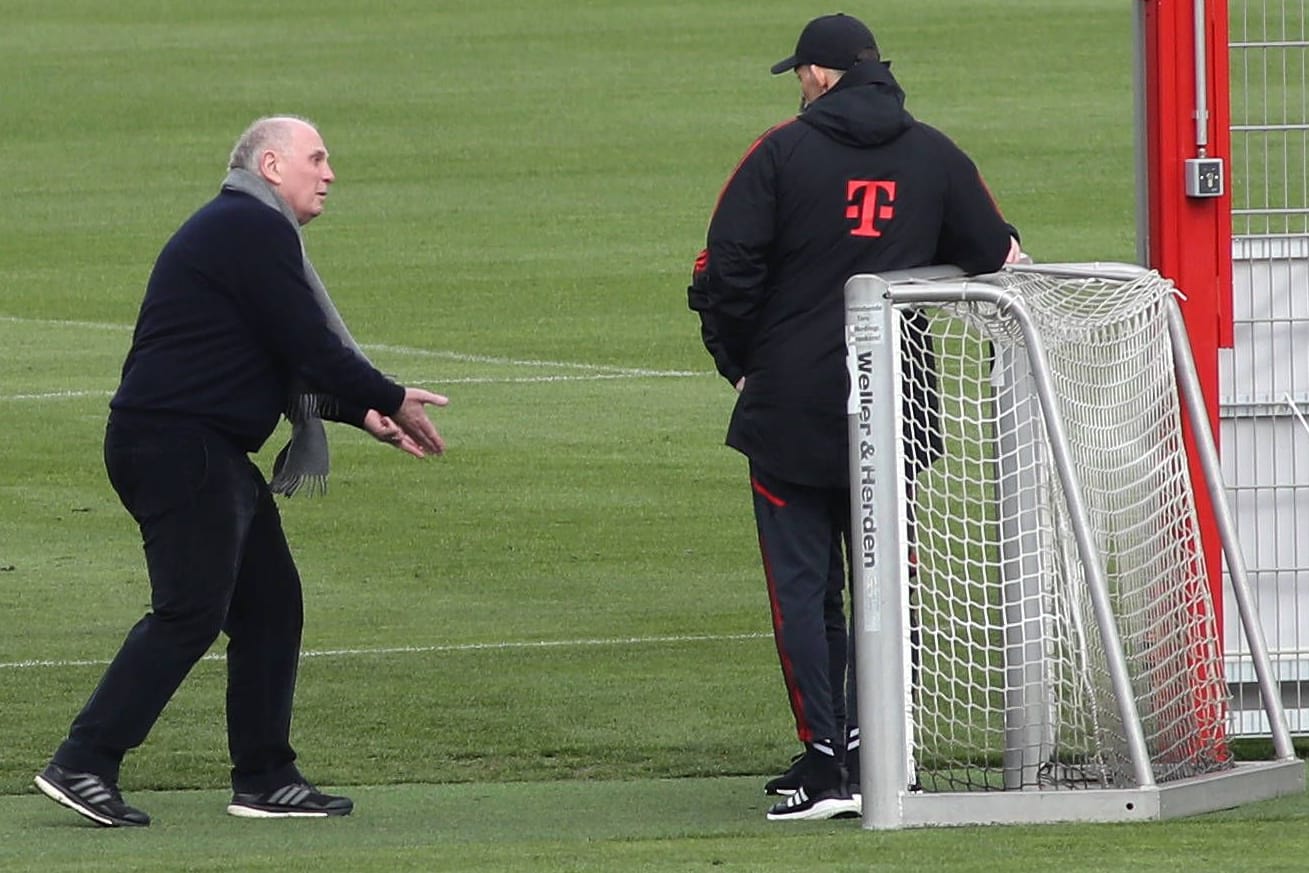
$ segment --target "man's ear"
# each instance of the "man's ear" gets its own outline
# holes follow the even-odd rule
[[[261,153],[258,165],[261,176],[271,184],[277,185],[281,183],[280,164],[280,159],[277,153],[270,148]]]

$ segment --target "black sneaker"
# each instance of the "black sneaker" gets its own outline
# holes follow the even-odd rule
[[[323,794],[312,785],[305,782],[294,782],[265,793],[250,793],[236,792],[226,810],[232,816],[252,818],[281,818],[342,816],[349,815],[354,807],[349,797]]]
[[[803,778],[807,770],[805,753],[801,752],[792,758],[790,766],[785,773],[771,779],[765,783],[764,790],[765,795],[782,796],[788,796],[796,791],[803,783]]]
[[[811,798],[806,787],[801,786],[783,800],[772,806],[767,813],[767,819],[773,821],[796,820],[823,820],[837,818],[855,818],[862,815],[862,805],[843,787],[833,788],[815,793]]]
[[[36,787],[49,798],[98,824],[106,827],[129,826],[149,826],[151,819],[146,813],[125,803],[116,785],[95,774],[69,770],[51,762],[34,780]]]

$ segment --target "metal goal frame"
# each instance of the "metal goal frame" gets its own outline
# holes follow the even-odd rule
[[[1294,754],[1224,492],[1223,481],[1184,322],[1173,299],[1166,308],[1179,399],[1195,424],[1195,459],[1205,475],[1194,487],[1205,489],[1213,503],[1232,590],[1272,732],[1275,761],[1237,763],[1226,770],[1162,783],[1156,780],[1142,734],[1133,690],[1122,655],[1103,570],[1104,561],[1092,536],[1041,339],[1021,298],[987,277],[967,277],[953,267],[939,267],[891,274],[854,276],[845,286],[852,533],[850,547],[861,741],[863,826],[872,829],[961,824],[1152,820],[1190,815],[1304,791],[1304,767]],[[924,791],[916,785],[910,718],[912,674],[908,593],[907,495],[901,425],[900,311],[904,306],[979,301],[999,306],[1021,330],[1056,473],[1062,486],[1125,734],[1131,762],[1131,785],[1076,790]],[[1059,264],[1005,268],[1061,276],[1130,280],[1150,271],[1129,264]]]

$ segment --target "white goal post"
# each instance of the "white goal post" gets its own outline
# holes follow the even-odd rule
[[[853,576],[864,827],[879,829],[969,823],[1144,820],[1181,816],[1304,791],[1304,766],[1295,758],[1249,591],[1175,289],[1158,273],[1125,263],[1013,266],[993,275],[969,278],[948,267],[853,278],[846,284]],[[1227,742],[1228,693],[1198,531],[1182,423],[1183,409],[1194,426],[1195,443],[1219,527],[1241,627],[1254,661],[1273,738],[1276,760],[1236,763]]]

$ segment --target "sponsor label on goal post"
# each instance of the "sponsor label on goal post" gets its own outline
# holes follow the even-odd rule
[[[851,598],[855,650],[865,826],[889,826],[898,819],[899,794],[916,781],[911,732],[911,663],[909,655],[908,599],[904,576],[906,561],[906,519],[902,409],[898,389],[901,377],[899,315],[885,295],[887,284],[880,276],[855,276],[846,285],[846,322],[851,533],[849,557],[853,590]]]
[[[866,583],[853,593],[862,596],[863,619],[866,629],[881,631],[882,613],[878,587],[871,575],[877,563],[877,489],[878,479],[877,450],[873,437],[873,346],[884,343],[883,323],[887,304],[884,300],[870,300],[864,305],[854,305],[849,310],[847,328],[847,365],[849,380],[847,412],[852,418],[850,433],[852,506],[854,510],[850,559],[857,579],[861,576]]]

